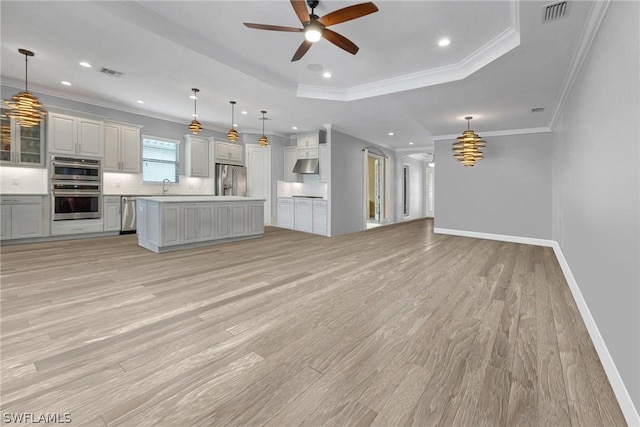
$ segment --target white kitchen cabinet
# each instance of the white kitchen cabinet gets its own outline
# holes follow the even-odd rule
[[[121,228],[121,209],[120,196],[103,196],[103,229],[105,232],[114,231],[119,231]]]
[[[307,232],[312,232],[313,228],[313,218],[312,220],[313,211],[312,200],[308,199],[300,198],[294,200],[294,226],[295,230]]]
[[[44,167],[45,163],[44,148],[45,143],[44,132],[45,127],[44,122],[32,127],[21,127],[15,119],[7,117],[8,109],[1,108],[0,113],[0,117],[2,132],[0,143],[0,162],[4,165],[29,166]]]
[[[319,158],[319,149],[299,149],[298,147],[297,152],[297,158],[300,159],[315,159]]]
[[[297,147],[293,146],[288,147],[284,147],[284,180],[288,182],[301,182],[301,176],[298,174],[293,172],[293,170],[297,160]]]
[[[221,141],[214,141],[215,163],[231,164],[244,166],[243,145],[240,143],[236,143]]]
[[[44,220],[45,216],[44,207],[43,196],[3,196],[0,200],[0,215],[2,223],[0,234],[0,238],[4,240],[32,238],[44,236]]]
[[[327,200],[313,200],[312,204],[313,208],[312,217],[312,233],[327,236]]]
[[[277,218],[278,226],[283,228],[294,229],[294,202],[293,198],[278,198],[277,213]]]
[[[103,170],[109,172],[139,173],[141,162],[141,150],[140,127],[138,126],[109,122],[104,124],[104,153]]]
[[[330,155],[328,147],[324,146],[320,146],[319,153],[319,178],[320,182],[329,182],[330,178]]]
[[[184,135],[185,147],[185,175],[193,177],[209,177],[209,139],[192,135]]]
[[[49,152],[57,154],[78,155],[89,157],[103,158],[104,150],[103,138],[104,140],[103,122],[94,120],[63,115],[55,113],[50,113],[49,116],[48,136]]]
[[[312,133],[310,134],[302,134],[297,136],[297,142],[296,144],[298,149],[317,149],[319,146],[319,133]]]

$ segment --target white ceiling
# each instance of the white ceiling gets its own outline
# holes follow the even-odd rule
[[[322,39],[298,62],[289,61],[303,38],[303,34],[253,30],[241,24],[247,22],[301,27],[288,0],[276,1],[121,1],[117,2],[1,1],[2,76],[2,83],[22,87],[24,76],[24,58],[16,52],[18,48],[30,49],[37,55],[29,61],[30,90],[188,123],[192,113],[191,87],[199,87],[198,116],[205,127],[226,131],[231,123],[229,100],[237,100],[236,119],[240,133],[261,130],[260,110],[268,110],[267,132],[287,135],[296,132],[291,126],[307,131],[329,123],[336,129],[362,139],[395,148],[432,151],[434,136],[460,133],[467,124],[461,119],[466,115],[476,116],[472,127],[479,132],[548,127],[589,13],[591,2],[571,1],[566,18],[542,24],[542,7],[550,1],[375,1],[379,12],[331,27],[361,47],[354,57]],[[321,0],[315,14],[321,15],[357,2]],[[125,73],[121,78],[108,77],[96,71],[102,66]],[[306,69],[309,64],[319,64],[334,76],[324,80],[322,72]],[[452,39],[450,47],[440,48],[436,42],[444,35]],[[83,59],[94,65],[90,70],[78,65]],[[546,107],[543,113],[530,113],[532,107]],[[61,80],[71,81],[72,87],[61,86]],[[355,100],[338,101],[325,98]]]

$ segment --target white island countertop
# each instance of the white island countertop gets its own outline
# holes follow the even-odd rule
[[[208,202],[236,202],[243,201],[247,202],[258,201],[266,201],[262,198],[257,198],[237,196],[201,196],[186,195],[182,196],[151,196],[135,197],[138,199],[142,199],[155,202],[170,203],[185,203]]]

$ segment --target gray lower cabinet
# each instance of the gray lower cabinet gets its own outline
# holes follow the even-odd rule
[[[43,196],[2,196],[0,199],[0,212],[1,222],[0,239],[4,240],[15,239],[23,239],[41,237],[45,235],[44,230],[45,206]]]
[[[214,239],[215,233],[214,233],[216,225],[214,221],[215,219],[215,204],[202,204],[196,203],[194,204],[188,204],[184,205],[182,222],[183,226],[183,236],[182,243],[191,243],[210,240]]]
[[[312,198],[300,198],[278,197],[277,214],[278,226],[284,228],[293,229],[325,236],[327,235],[327,221],[328,215],[327,204],[327,200]]]
[[[313,211],[312,200],[308,199],[296,199],[294,202],[295,209],[294,218],[294,224],[295,230],[307,232],[312,232],[313,228],[313,222],[312,217]]]
[[[312,227],[312,233],[327,236],[327,200],[313,200]]]
[[[294,229],[294,200],[291,198],[278,198],[277,211],[277,218],[278,226],[283,228]]]

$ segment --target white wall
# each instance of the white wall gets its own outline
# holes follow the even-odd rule
[[[636,407],[640,409],[640,138],[640,56],[639,41],[640,3],[615,1],[610,4],[584,65],[554,129],[553,148],[553,239],[557,240],[617,368]]]
[[[453,141],[437,141],[435,145],[435,205],[434,226],[439,228],[543,239],[551,239],[551,133],[533,134],[495,137],[485,138],[488,146],[484,149],[485,159],[477,162],[474,167],[464,167],[453,158],[451,148]]]

